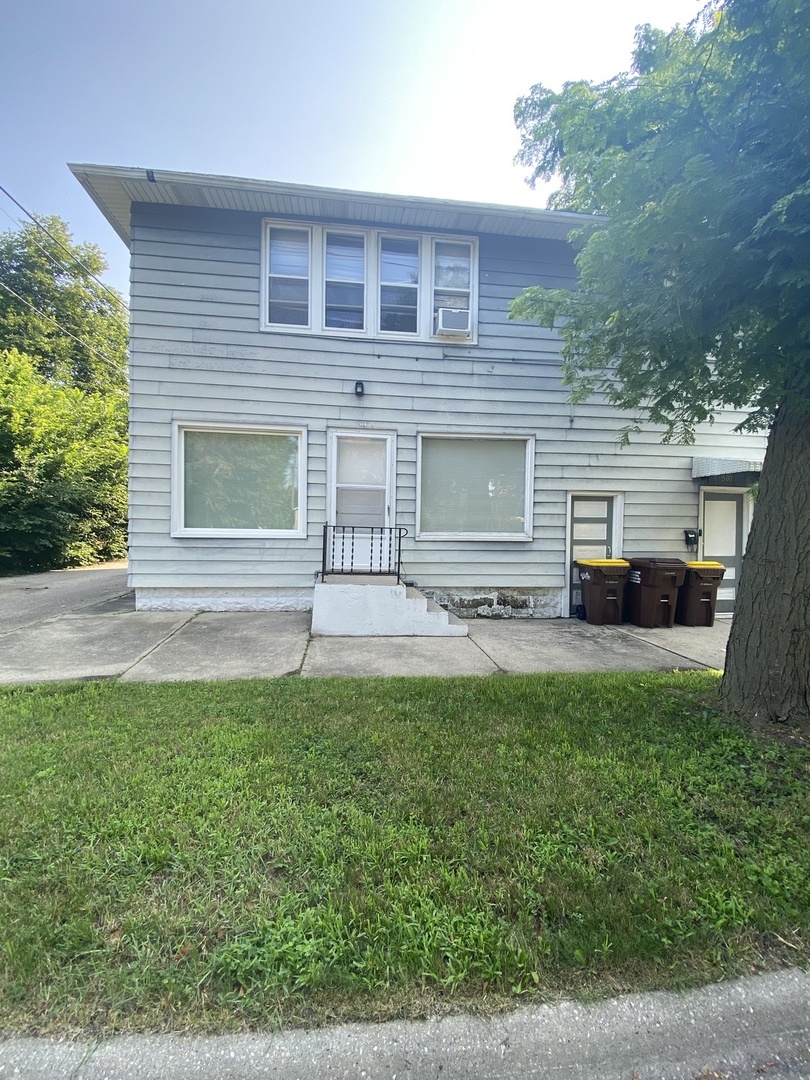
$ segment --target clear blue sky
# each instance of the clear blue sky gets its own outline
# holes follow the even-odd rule
[[[97,242],[111,263],[106,281],[126,293],[128,252],[65,166],[70,161],[193,171],[383,192],[543,206],[547,193],[530,191],[512,160],[519,145],[512,118],[514,100],[538,81],[554,88],[574,79],[602,80],[628,67],[635,25],[646,21],[665,28],[689,21],[701,8],[700,0],[226,0],[20,0],[5,5],[0,40],[0,183],[29,210],[63,217],[79,240]],[[11,228],[21,212],[0,193],[0,229]]]

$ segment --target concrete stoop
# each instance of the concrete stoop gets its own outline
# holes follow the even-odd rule
[[[333,636],[406,636],[459,637],[468,635],[467,625],[413,587],[397,583],[395,577],[352,576],[350,580],[340,575],[327,575],[324,581],[315,583],[311,631],[314,635]]]

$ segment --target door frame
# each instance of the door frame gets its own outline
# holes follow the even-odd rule
[[[698,526],[700,530],[698,550],[698,558],[702,561],[705,557],[705,538],[703,534],[705,503],[705,494],[714,495],[742,496],[741,502],[742,508],[742,519],[740,523],[741,540],[740,563],[740,573],[745,553],[751,524],[753,509],[753,499],[750,492],[750,486],[709,485],[700,487],[699,494],[698,519]],[[734,583],[735,593],[735,608],[739,585],[739,575]],[[720,617],[730,617],[734,612],[717,612]]]
[[[329,428],[327,432],[326,506],[326,524],[335,525],[336,509],[337,464],[337,448],[340,437],[375,439],[382,439],[386,441],[387,458],[385,527],[391,527],[396,520],[396,433],[388,431]]]
[[[612,558],[621,558],[623,549],[624,503],[625,493],[617,490],[585,490],[577,489],[568,491],[566,495],[566,516],[564,562],[564,584],[561,609],[561,617],[566,618],[570,617],[570,602],[572,566],[570,558],[573,522],[572,506],[574,498],[613,499],[613,527],[611,539]]]
[[[742,546],[741,555],[744,556],[747,545],[747,541],[750,530],[753,508],[753,500],[750,493],[750,486],[744,487],[737,487],[712,485],[699,488],[698,527],[701,531],[699,539],[698,556],[701,561],[704,557],[704,538],[702,533],[704,518],[704,498],[706,494],[742,495]]]

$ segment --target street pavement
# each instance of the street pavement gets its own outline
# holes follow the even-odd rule
[[[0,683],[9,684],[59,680],[107,678],[135,681],[301,676],[481,675],[563,671],[650,671],[677,668],[722,668],[730,621],[718,618],[713,627],[640,628],[633,626],[592,626],[576,620],[473,619],[466,638],[368,638],[310,637],[310,614],[301,612],[135,612],[132,592],[127,589],[125,563],[98,567],[0,579]]]
[[[678,994],[668,993],[635,994],[590,1006],[573,1002],[527,1007],[486,1018],[458,1015],[435,1020],[347,1025],[311,1030],[201,1037],[161,1034],[72,1041],[12,1038],[0,1043],[0,1077],[26,1080],[308,1080],[636,1080],[808,1080],[810,1073],[810,973],[787,970]]]

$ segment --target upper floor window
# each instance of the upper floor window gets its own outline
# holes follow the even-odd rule
[[[445,328],[458,330],[465,325],[465,313],[469,314],[471,310],[472,262],[472,249],[469,243],[438,241],[434,241],[433,273],[433,308],[434,328],[439,328],[440,319]]]
[[[365,236],[340,233],[326,233],[324,323],[326,327],[337,329],[364,330],[365,324]]]
[[[305,327],[309,327],[310,236],[308,230],[299,230],[270,227],[267,233],[267,255],[269,267],[268,296],[268,321],[275,324]]]
[[[390,236],[380,236],[379,327],[381,331],[417,334],[419,327],[419,281],[420,247],[418,239],[402,239]]]
[[[380,230],[352,230],[334,227],[266,221],[263,240],[263,329],[366,337],[371,336],[470,343],[476,340],[477,241],[470,238],[417,235]]]

